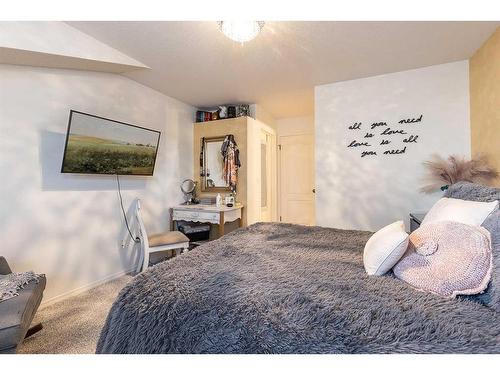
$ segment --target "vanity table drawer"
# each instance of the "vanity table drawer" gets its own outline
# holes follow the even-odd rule
[[[219,223],[219,213],[213,212],[200,212],[192,211],[174,210],[172,219],[174,220],[197,221],[204,222]]]

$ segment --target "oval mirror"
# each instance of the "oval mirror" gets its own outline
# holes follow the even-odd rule
[[[181,183],[180,187],[185,196],[185,203],[183,204],[198,204],[199,202],[196,198],[196,190],[197,182],[194,181],[190,179],[186,179]]]
[[[196,187],[196,182],[190,179],[185,179],[181,184],[181,191],[185,194],[192,194],[194,191]]]

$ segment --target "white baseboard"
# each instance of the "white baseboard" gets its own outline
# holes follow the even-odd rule
[[[40,305],[40,308],[50,305],[68,298],[74,296],[78,295],[100,285],[118,278],[124,275],[135,271],[137,267],[132,267],[132,268],[115,273],[104,278],[93,282],[89,284],[79,287],[75,289],[56,296],[52,297],[48,299],[43,299]]]

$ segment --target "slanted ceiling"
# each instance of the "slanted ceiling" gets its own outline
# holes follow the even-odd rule
[[[0,22],[0,63],[6,64],[40,66],[45,67],[100,71],[118,73],[139,69],[147,69],[147,66],[136,60],[63,22]]]

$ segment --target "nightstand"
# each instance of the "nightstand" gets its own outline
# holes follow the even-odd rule
[[[410,213],[410,233],[417,229],[421,224],[426,214],[427,213]]]

